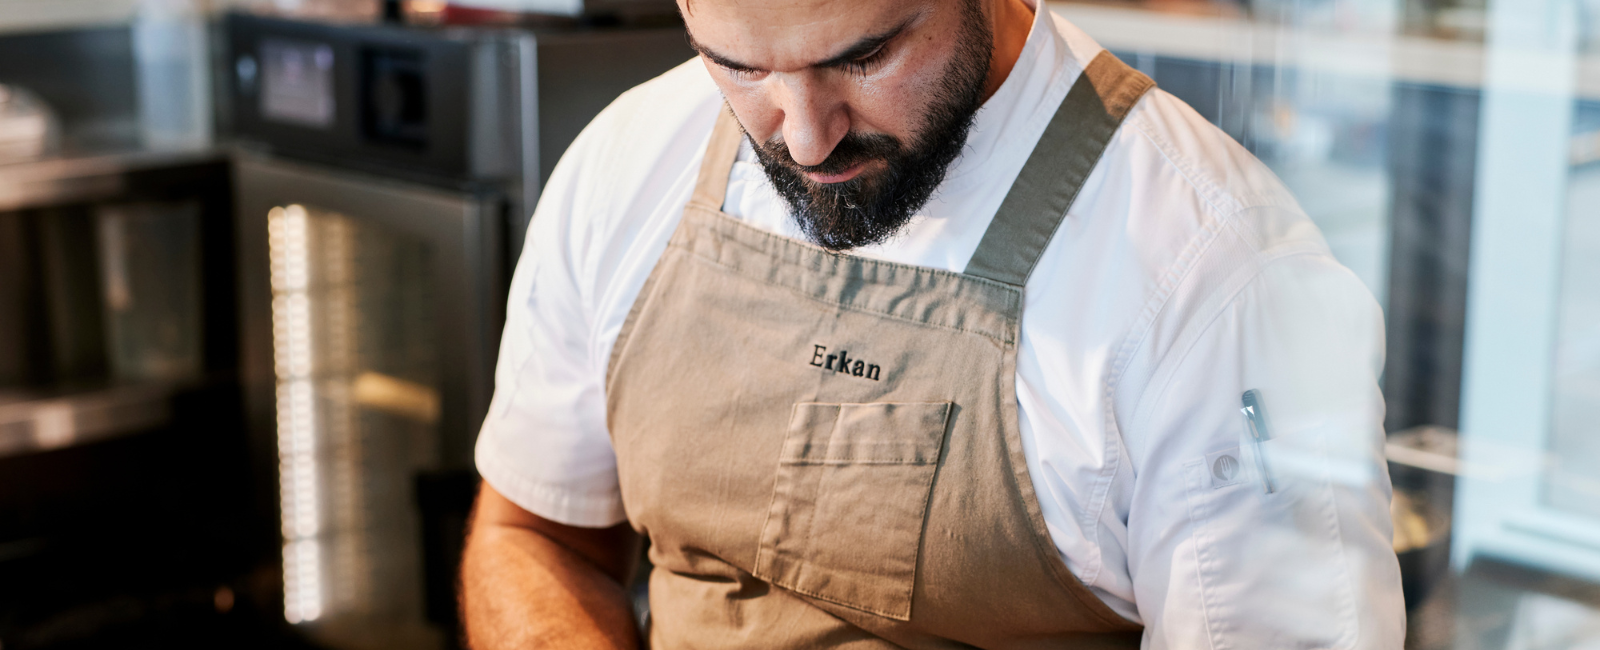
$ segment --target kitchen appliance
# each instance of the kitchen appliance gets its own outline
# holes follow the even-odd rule
[[[218,151],[171,154],[136,152],[56,159],[0,166],[0,641],[8,647],[45,647],[125,636],[129,627],[173,613],[162,605],[183,594],[228,590],[262,556],[263,511],[250,508],[248,465],[235,372],[238,357],[229,164]],[[217,619],[182,614],[188,622]]]
[[[337,648],[437,647],[454,642],[451,576],[459,543],[441,537],[437,521],[459,521],[470,501],[473,442],[489,402],[508,279],[541,184],[578,131],[619,93],[692,57],[681,27],[564,27],[539,30],[318,23],[236,14],[226,17],[234,127],[241,145],[236,161],[246,400],[262,471],[282,517],[283,615],[320,643]]]
[[[241,647],[239,640],[274,639],[287,625],[258,617],[255,567],[275,556],[276,507],[255,510],[237,372],[240,357],[231,163],[226,151],[211,148],[153,151],[140,142],[134,38],[127,24],[72,19],[17,28],[15,12],[2,12],[9,27],[0,37],[0,83],[10,90],[0,104],[0,344],[0,644],[9,649],[73,647]]]

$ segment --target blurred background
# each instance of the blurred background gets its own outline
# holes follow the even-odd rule
[[[470,450],[489,398],[507,283],[543,179],[580,128],[618,93],[691,57],[672,3],[664,0],[0,0],[0,648],[203,647],[368,649],[458,647],[453,574],[475,481]],[[1386,310],[1389,353],[1384,379],[1396,539],[1405,579],[1410,648],[1600,649],[1600,0],[1163,0],[1046,3],[1257,153],[1291,186],[1341,259],[1363,279]]]

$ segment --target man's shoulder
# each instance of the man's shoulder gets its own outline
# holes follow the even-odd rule
[[[1132,208],[1126,214],[1129,233],[1144,227],[1163,235],[1134,242],[1137,247],[1178,245],[1175,255],[1197,238],[1204,239],[1222,224],[1234,222],[1269,233],[1256,242],[1265,250],[1284,245],[1321,244],[1321,237],[1286,187],[1260,160],[1181,100],[1158,87],[1151,90],[1132,111],[1105,156],[1109,185],[1128,194],[1108,197]],[[1104,50],[1091,36],[1058,14],[1054,23],[1078,69],[1082,69]],[[1166,257],[1158,250],[1146,249],[1142,258],[1153,261]],[[1151,197],[1154,201],[1126,200],[1132,197]]]
[[[1166,208],[1129,214],[1130,219],[1151,221],[1146,226],[1167,233],[1169,242],[1184,249],[1204,245],[1203,241],[1218,236],[1238,236],[1258,256],[1275,256],[1289,249],[1327,249],[1321,234],[1287,188],[1263,162],[1181,100],[1158,88],[1152,91],[1127,120],[1123,144],[1130,149],[1125,160],[1140,170],[1137,180],[1151,185],[1133,191],[1160,191]]]
[[[1144,313],[1160,304],[1168,315],[1175,306],[1207,302],[1276,258],[1308,254],[1322,257],[1337,266],[1320,231],[1296,202],[1290,191],[1264,163],[1177,98],[1156,88],[1142,100],[1127,119],[1102,160],[1101,180],[1084,191],[1101,209],[1091,210],[1101,236],[1124,253],[1113,260],[1145,296],[1135,311]]]
[[[1229,332],[1213,327],[1228,313],[1272,313],[1284,327],[1307,329],[1306,314],[1331,314],[1365,323],[1378,309],[1365,285],[1333,256],[1322,234],[1280,179],[1259,159],[1180,100],[1157,89],[1140,102],[1117,136],[1117,147],[1107,151],[1109,200],[1122,206],[1106,228],[1123,238],[1134,277],[1124,286],[1140,293],[1117,364],[1118,408],[1131,414],[1151,383],[1161,379],[1158,369],[1192,358],[1187,352]]]
[[[1163,357],[1185,338],[1215,319],[1243,290],[1271,268],[1286,263],[1330,277],[1354,277],[1334,259],[1323,236],[1286,187],[1264,163],[1176,97],[1158,89],[1151,92],[1129,116],[1104,159],[1106,180],[1097,188],[1097,201],[1117,208],[1103,214],[1102,232],[1124,247],[1119,269],[1130,274],[1118,288],[1141,296],[1130,303],[1129,338],[1144,342],[1127,353],[1144,356],[1147,363]]]

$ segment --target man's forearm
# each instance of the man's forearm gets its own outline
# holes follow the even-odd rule
[[[475,525],[467,542],[462,567],[462,609],[470,647],[476,650],[497,650],[551,648],[637,649],[639,645],[632,612],[624,587],[583,556],[534,530],[509,526]]]

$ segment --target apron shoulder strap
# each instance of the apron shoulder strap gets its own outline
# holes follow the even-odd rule
[[[1023,285],[1118,128],[1141,97],[1154,86],[1154,81],[1103,50],[1078,78],[1049,123],[1001,205],[964,272],[968,274],[1017,286]]]
[[[743,135],[742,131],[730,108],[724,103],[713,128],[704,156],[691,202],[714,211],[722,210],[732,167],[736,159]]]

